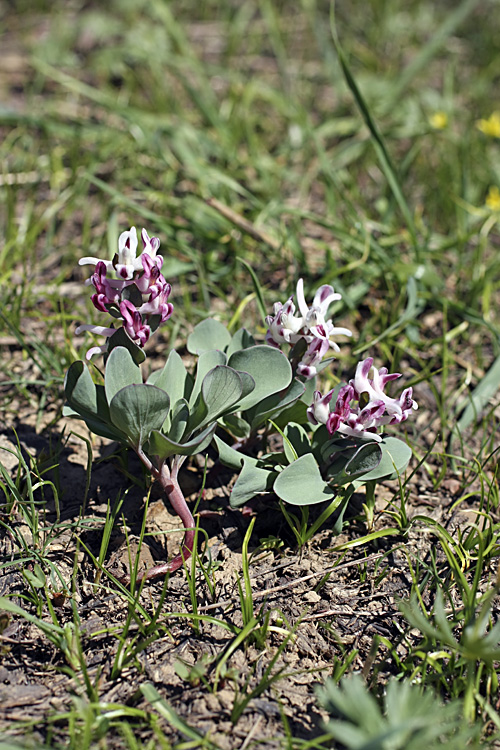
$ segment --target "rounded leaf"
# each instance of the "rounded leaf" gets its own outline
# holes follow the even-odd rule
[[[203,420],[204,423],[215,420],[240,400],[243,389],[242,379],[238,373],[230,367],[219,365],[212,369],[205,377],[202,384],[201,395],[207,411]]]
[[[189,419],[189,408],[185,399],[180,399],[172,408],[170,414],[170,419],[165,422],[162,427],[162,432],[168,435],[169,439],[175,442],[179,442],[183,438]]]
[[[248,456],[246,456],[239,451],[236,450],[222,440],[215,434],[214,439],[215,445],[219,454],[219,458],[222,464],[238,472],[242,467],[243,463],[249,463],[257,466],[258,459]]]
[[[63,416],[81,419],[85,422],[90,431],[100,436],[120,442],[126,442],[126,437],[123,432],[122,432],[112,425],[91,414],[81,414],[66,404],[63,408]]]
[[[268,397],[256,405],[250,412],[248,416],[251,422],[252,431],[262,424],[269,418],[273,418],[280,414],[302,397],[305,391],[305,385],[295,378],[284,394],[280,392],[274,394]]]
[[[406,468],[410,460],[412,453],[411,448],[404,442],[394,437],[386,436],[382,441],[376,444],[382,449],[382,456],[380,462],[377,467],[365,474],[358,476],[357,479],[364,482],[385,479],[393,479],[398,477]]]
[[[230,503],[231,507],[238,507],[244,504],[257,495],[268,492],[272,489],[273,481],[276,476],[276,472],[255,466],[254,464],[244,460],[243,467],[232,490],[230,498]]]
[[[307,453],[299,458],[284,469],[278,476],[274,484],[274,491],[281,499],[290,504],[299,506],[310,505],[335,499],[336,493],[323,479],[316,461],[311,453]]]
[[[269,346],[259,345],[236,352],[229,358],[228,365],[236,370],[248,373],[252,376],[255,382],[255,389],[249,394],[244,397],[238,405],[239,410],[246,410],[258,404],[264,399],[287,388],[292,380],[292,369],[287,357],[280,351]]]
[[[189,399],[192,387],[192,378],[187,372],[181,357],[175,350],[171,350],[163,369],[152,372],[148,379],[147,383],[157,386],[169,394],[172,404],[175,404],[180,398]]]
[[[105,391],[107,400],[109,404],[119,390],[129,385],[142,383],[142,377],[140,368],[134,360],[129,350],[121,346],[117,346],[110,353],[106,363],[105,378]]]
[[[230,343],[226,351],[228,357],[237,351],[248,348],[255,345],[255,341],[252,335],[245,328],[241,328],[233,335]]]
[[[289,423],[284,431],[285,438],[283,446],[287,459],[291,453],[290,448],[287,444],[287,440],[291,445],[297,457],[311,452],[311,446],[308,432],[302,425],[295,423]]]
[[[145,361],[146,355],[143,349],[134,343],[128,335],[123,327],[119,327],[116,332],[109,337],[107,343],[107,350],[108,354],[116,347],[120,346],[126,348],[131,354],[133,359],[138,365]]]
[[[352,478],[361,476],[378,468],[382,458],[382,450],[379,443],[375,441],[371,441],[361,445],[347,462],[344,468],[344,474]]]
[[[187,348],[189,353],[198,355],[206,351],[214,349],[224,350],[231,343],[231,335],[225,326],[219,321],[209,318],[196,325],[192,333],[188,336],[187,343]]]
[[[227,357],[221,350],[210,350],[202,353],[199,358],[197,364],[195,381],[189,399],[189,405],[192,410],[197,401],[202,388],[202,384],[207,374],[218,365],[227,365]]]
[[[115,395],[110,404],[110,416],[114,425],[126,434],[129,441],[135,448],[140,448],[148,438],[152,430],[160,430],[169,412],[170,402],[168,394],[155,386],[146,384],[126,386]]]
[[[81,361],[75,361],[69,368],[66,374],[64,385],[64,390],[68,403],[72,409],[79,413],[86,412],[86,413],[97,414],[97,397],[96,386],[93,381],[89,371],[85,364]]]

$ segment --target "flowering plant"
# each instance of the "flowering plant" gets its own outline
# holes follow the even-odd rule
[[[89,369],[83,361],[74,362],[67,372],[64,389],[66,398],[64,414],[82,419],[93,433],[118,441],[131,447],[154,479],[158,480],[186,530],[180,553],[171,561],[152,568],[143,577],[152,578],[172,572],[181,567],[192,551],[195,536],[194,521],[178,482],[178,472],[186,457],[206,450],[213,439],[218,420],[229,414],[250,410],[289,385],[292,377],[291,366],[281,352],[264,345],[255,345],[252,338],[243,330],[231,337],[223,326],[212,321],[212,326],[224,330],[225,346],[213,347],[202,329],[190,338],[190,348],[199,355],[195,372],[189,374],[176,350],[171,352],[163,368],[151,374],[144,383],[140,367],[145,358],[143,347],[153,332],[172,315],[173,307],[168,301],[171,288],[160,272],[164,259],[158,254],[159,240],[142,232],[143,252],[136,258],[137,244],[136,232],[134,228],[120,235],[118,252],[110,262],[103,262],[96,258],[82,258],[80,264],[96,263],[88,283],[96,289],[91,301],[99,311],[108,313],[121,323],[119,328],[88,325],[81,325],[76,331],[89,331],[106,337],[105,344],[89,349],[86,358],[102,353],[105,363],[104,383],[95,383]]]
[[[329,500],[328,514],[345,507],[354,491],[364,483],[367,487],[366,516],[370,528],[373,524],[375,482],[396,477],[407,467],[412,451],[402,440],[378,432],[379,428],[404,422],[417,407],[409,387],[397,398],[392,398],[384,392],[387,385],[400,377],[400,373],[389,374],[386,368],[375,369],[372,357],[358,363],[354,378],[323,395],[319,390],[310,394],[309,383],[319,371],[332,362],[334,358],[321,359],[330,348],[338,353],[339,347],[330,337],[338,335],[351,336],[349,329],[335,326],[327,317],[329,304],[342,298],[327,284],[319,288],[309,309],[305,303],[302,279],[297,285],[297,302],[300,316],[296,315],[292,296],[284,305],[276,302],[273,315],[266,318],[268,326],[266,341],[275,347],[287,347],[294,378],[286,391],[280,393],[277,412],[265,414],[269,424],[282,434],[284,449],[255,456],[241,454],[241,445],[230,446],[218,436],[214,437],[222,462],[240,472],[231,494],[231,506],[237,507],[246,503],[255,495],[272,491],[286,503],[303,507]]]
[[[142,230],[142,253],[138,256],[137,232],[133,227],[119,236],[118,251],[110,262],[90,257],[81,258],[80,265],[94,264],[94,270],[87,283],[95,289],[91,299],[96,309],[115,318],[114,326],[82,325],[76,329],[104,336],[106,342],[87,351],[86,359],[103,354],[105,369],[101,382],[95,382],[87,365],[82,360],[72,363],[65,378],[66,415],[83,419],[91,431],[131,447],[154,479],[158,480],[186,530],[180,552],[171,561],[157,565],[138,578],[154,578],[179,569],[192,553],[195,536],[194,520],[178,483],[178,472],[187,456],[206,451],[213,442],[223,463],[240,472],[230,499],[235,508],[258,494],[272,490],[285,502],[302,506],[329,500],[332,511],[349,498],[356,486],[396,475],[405,469],[412,452],[405,443],[377,432],[378,428],[404,421],[416,407],[409,388],[396,400],[385,393],[386,385],[401,375],[374,368],[370,357],[359,364],[354,379],[324,395],[312,391],[315,375],[333,359],[322,359],[329,350],[340,350],[333,337],[352,335],[348,328],[336,327],[328,317],[329,304],[342,298],[328,284],[319,288],[309,308],[305,301],[302,279],[297,283],[297,311],[292,296],[284,305],[277,303],[267,321],[266,345],[258,344],[247,330],[241,329],[232,336],[222,324],[210,318],[199,323],[187,340],[187,350],[198,358],[193,374],[187,370],[179,354],[173,349],[161,370],[152,372],[145,382],[140,367],[145,359],[144,346],[159,325],[169,320],[174,310],[169,300],[171,287],[162,274],[163,258],[158,253],[160,241]],[[259,436],[264,441],[272,428],[283,436],[283,448],[275,452],[254,451]],[[216,436],[218,424],[223,431]]]

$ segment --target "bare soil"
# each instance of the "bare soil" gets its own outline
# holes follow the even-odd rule
[[[417,522],[404,534],[383,538],[347,552],[334,549],[367,533],[361,513],[362,494],[353,498],[349,525],[339,537],[333,533],[331,520],[302,551],[298,548],[274,497],[262,497],[253,503],[251,512],[231,509],[228,503],[233,475],[210,458],[205,487],[198,505],[200,524],[200,553],[211,580],[210,588],[198,567],[196,582],[198,614],[212,616],[195,630],[193,619],[179,614],[193,612],[186,575],[182,570],[170,578],[160,614],[160,634],[117,674],[112,674],[128,612],[125,596],[105,573],[96,584],[96,568],[91,555],[98,556],[107,508],[122,493],[125,499],[106,554],[105,568],[117,578],[124,576],[137,549],[149,490],[137,458],[94,436],[92,472],[85,505],[88,454],[83,423],[72,422],[56,469],[47,473],[61,489],[59,531],[46,545],[45,558],[58,569],[67,587],[48,588],[60,625],[73,620],[74,607],[82,629],[82,647],[89,673],[101,702],[152,710],[140,691],[141,684],[149,681],[185,720],[223,749],[247,746],[250,740],[278,747],[285,715],[293,737],[310,739],[321,734],[324,715],[315,699],[314,688],[351,656],[353,669],[380,683],[398,669],[382,641],[388,639],[401,657],[412,647],[412,634],[398,607],[398,600],[410,598],[412,575],[408,561],[425,566],[434,555],[445,579],[449,574],[445,560],[436,551],[436,538]],[[2,615],[0,686],[0,729],[13,736],[30,731],[35,739],[46,741],[49,731],[58,736],[58,722],[53,723],[54,714],[64,714],[84,692],[82,674],[70,672],[63,655],[36,627],[23,619]],[[425,514],[452,532],[474,522],[477,501],[473,494],[456,510],[452,509],[462,485],[456,478],[447,478],[436,491],[421,472],[409,483],[408,515]],[[252,513],[257,518],[250,543],[254,612],[269,613],[270,630],[263,648],[257,644],[235,649],[227,660],[225,672],[217,673],[217,661],[236,637],[225,626],[243,626],[238,581],[242,581],[242,544]],[[4,567],[0,583],[0,593],[36,615],[36,607],[23,571],[34,566],[8,563],[16,556],[15,532],[30,540],[30,530],[15,507],[8,515],[4,507],[0,535],[0,552]],[[178,522],[153,485],[150,493],[139,569],[176,554],[181,537]],[[33,408],[20,406],[14,426],[24,453],[49,459],[54,446],[61,437],[60,428],[36,432]],[[182,473],[183,488],[193,506],[199,498],[203,472],[195,460]],[[395,483],[379,486],[376,529],[394,525],[384,511],[394,499]],[[17,468],[13,430],[6,427],[1,435],[2,460],[13,476]],[[149,614],[155,610],[165,584],[159,581],[144,585],[139,602]],[[54,502],[47,491],[40,525],[49,530],[56,519]],[[256,693],[235,722],[234,706],[254,689]],[[142,636],[140,618],[130,625],[126,638],[130,642]],[[174,742],[182,737],[161,719],[162,728]],[[121,736],[108,736],[108,747],[121,747]],[[281,652],[266,677],[266,671],[281,646]],[[46,606],[41,617],[51,621]]]

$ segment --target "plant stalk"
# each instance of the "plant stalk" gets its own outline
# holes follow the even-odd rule
[[[376,500],[375,495],[376,481],[366,481],[365,486],[366,490],[365,503],[363,503],[368,531],[371,532],[374,527],[374,522],[375,506]]]
[[[137,453],[140,459],[155,479],[159,481],[173,509],[179,517],[185,530],[184,537],[178,554],[168,562],[162,562],[139,574],[136,579],[137,584],[147,580],[154,580],[174,572],[180,568],[192,555],[196,532],[195,527],[195,522],[178,482],[178,472],[185,456],[174,456],[171,470],[164,462],[158,469],[140,449]],[[130,584],[130,577],[128,576],[121,582]]]

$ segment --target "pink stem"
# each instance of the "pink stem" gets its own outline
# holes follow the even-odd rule
[[[159,470],[153,465],[146,455],[138,451],[139,458],[151,472],[154,478],[159,480],[166,495],[173,509],[181,519],[185,532],[180,551],[172,560],[156,565],[137,576],[136,583],[146,580],[153,580],[174,572],[180,568],[192,555],[195,538],[195,523],[177,480],[177,475],[182,461],[176,461],[185,457],[174,457],[172,471],[164,463]],[[119,579],[126,584],[130,583],[130,576]]]

